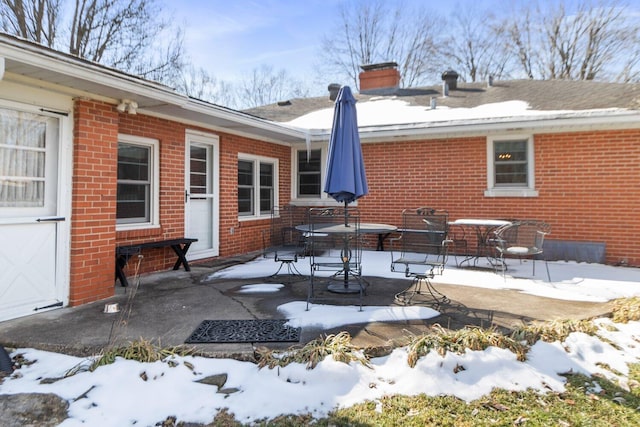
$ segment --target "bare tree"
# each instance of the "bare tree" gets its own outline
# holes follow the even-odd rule
[[[629,45],[629,55],[625,55],[625,59],[623,60],[620,68],[611,74],[611,78],[608,80],[619,82],[636,82],[640,81],[640,37],[637,33],[633,38]]]
[[[5,31],[45,45],[63,50],[82,58],[116,68],[148,78],[166,82],[174,81],[183,64],[183,39],[181,30],[175,30],[167,34],[172,25],[161,19],[161,10],[155,0],[74,0],[68,22],[63,23],[59,0],[0,0],[2,24]]]
[[[536,5],[532,5],[522,13],[512,16],[508,32],[512,48],[517,55],[523,70],[530,78],[586,80],[613,80],[627,81],[637,75],[640,51],[637,47],[640,29],[637,21],[633,21],[627,6],[615,0],[594,3],[588,0],[581,0],[574,11],[568,11],[564,2],[546,4],[544,9]]]
[[[401,85],[405,87],[421,83],[438,67],[438,40],[442,25],[441,20],[434,14],[422,9],[410,9],[401,4],[390,10],[384,0],[364,1],[346,3],[340,10],[339,20],[334,30],[323,38],[319,68],[324,75],[332,73],[345,78],[358,89],[359,81],[360,65],[393,61],[398,63],[401,76]]]
[[[507,73],[509,65],[512,60],[510,52],[507,46],[507,39],[504,34],[504,29],[499,23],[495,15],[490,11],[482,12],[472,5],[465,4],[465,7],[459,7],[450,19],[448,28],[451,33],[445,43],[446,49],[444,55],[449,61],[449,66],[457,71],[464,80],[475,82],[485,80],[490,76],[500,79]]]
[[[0,0],[0,21],[3,31],[19,36],[25,39],[31,40],[48,47],[53,47],[55,42],[59,25],[60,15],[60,0],[34,0],[30,1],[16,0]]]
[[[508,47],[514,54],[517,62],[528,79],[534,79],[534,52],[533,41],[534,37],[532,29],[531,8],[525,8],[512,15],[521,19],[506,19],[503,28],[507,35],[508,41]]]
[[[285,70],[274,71],[273,67],[268,65],[263,65],[254,69],[238,83],[236,100],[242,100],[242,105],[238,105],[238,108],[246,108],[259,106],[298,97],[307,97],[308,91],[302,82],[289,76]]]
[[[237,104],[235,91],[230,83],[217,79],[213,76],[205,69],[201,67],[197,68],[192,65],[185,68],[183,72],[176,81],[177,83],[176,90],[193,98],[226,106],[231,107]]]

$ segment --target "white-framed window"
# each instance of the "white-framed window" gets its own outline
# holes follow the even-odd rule
[[[308,151],[305,145],[294,146],[292,150],[292,180],[291,199],[292,203],[303,206],[327,206],[335,204],[341,205],[324,192],[324,182],[326,170],[326,165],[328,149],[328,143],[323,143],[316,146]]]
[[[159,226],[159,141],[154,139],[119,134],[118,139],[117,197],[116,221],[118,229],[126,229]]]
[[[534,145],[532,135],[511,135],[513,136],[491,137],[487,138],[487,188],[484,196],[493,197],[535,197],[539,194],[535,188]]]
[[[320,198],[322,193],[322,168],[323,164],[322,157],[322,149],[317,149],[307,150],[305,149],[296,151],[296,165],[297,169],[296,184],[296,198]]]
[[[242,219],[269,218],[273,207],[278,205],[279,196],[278,191],[278,176],[279,164],[278,159],[245,154],[239,154],[238,159],[238,216]]]

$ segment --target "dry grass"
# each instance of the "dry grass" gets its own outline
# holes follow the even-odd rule
[[[408,365],[414,368],[419,358],[434,350],[443,357],[448,352],[463,354],[467,349],[481,351],[491,346],[507,349],[516,354],[518,360],[524,361],[530,346],[541,340],[548,342],[563,341],[573,332],[580,332],[595,336],[598,329],[590,320],[565,319],[548,322],[524,325],[516,329],[508,336],[496,330],[469,326],[459,330],[448,330],[439,325],[434,325],[432,333],[408,338]],[[366,366],[370,365],[367,351],[358,349],[351,344],[351,337],[347,332],[336,334],[317,339],[300,348],[293,347],[281,355],[265,348],[257,350],[257,359],[260,367],[286,366],[290,363],[305,363],[308,369],[313,369],[325,356],[332,355],[336,360],[348,363],[355,360]],[[640,315],[639,298],[625,300],[619,304],[618,313],[624,314],[624,318],[635,320],[634,316]]]
[[[447,352],[454,352],[460,354],[464,353],[467,349],[480,351],[492,346],[508,349],[515,353],[519,361],[524,361],[526,358],[527,347],[523,345],[519,342],[493,329],[484,329],[477,327],[466,327],[462,329],[454,331],[447,330],[438,325],[434,325],[435,333],[415,337],[408,346],[408,362],[409,366],[414,367],[420,357],[426,355],[429,351],[434,350],[443,357]]]
[[[627,323],[630,321],[636,321],[640,320],[640,297],[634,297],[630,298],[620,299],[614,302],[614,306],[612,312],[612,320],[617,323]]]
[[[292,348],[282,355],[277,354],[268,349],[258,349],[257,354],[258,364],[261,368],[265,366],[272,368],[279,366],[285,366],[291,363],[303,363],[307,365],[307,369],[312,369],[327,356],[331,355],[335,360],[346,363],[353,361],[359,362],[366,366],[370,366],[367,356],[360,350],[351,343],[351,337],[348,333],[343,331],[338,334],[322,337],[310,342],[300,349]]]
[[[511,336],[514,340],[527,342],[528,345],[532,345],[541,339],[546,342],[563,341],[573,332],[582,332],[591,335],[595,335],[597,331],[597,327],[589,320],[580,320],[565,319],[561,320],[556,320],[548,322],[524,325],[514,330]]]
[[[160,343],[156,344],[148,340],[141,338],[138,340],[130,342],[127,346],[111,347],[105,350],[95,358],[89,369],[91,372],[99,367],[113,363],[119,357],[130,360],[134,360],[142,362],[151,362],[162,361],[171,356],[188,356],[196,354],[195,348],[184,346],[162,347]]]

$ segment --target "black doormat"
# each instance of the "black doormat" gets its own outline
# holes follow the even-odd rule
[[[277,320],[205,320],[199,325],[184,343],[233,343],[278,342],[298,342],[300,338],[300,328],[293,328],[284,325],[288,320],[276,319]]]

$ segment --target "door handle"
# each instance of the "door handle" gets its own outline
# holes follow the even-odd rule
[[[66,220],[66,218],[64,217],[53,217],[49,218],[39,218],[35,220],[38,222],[61,222]]]

